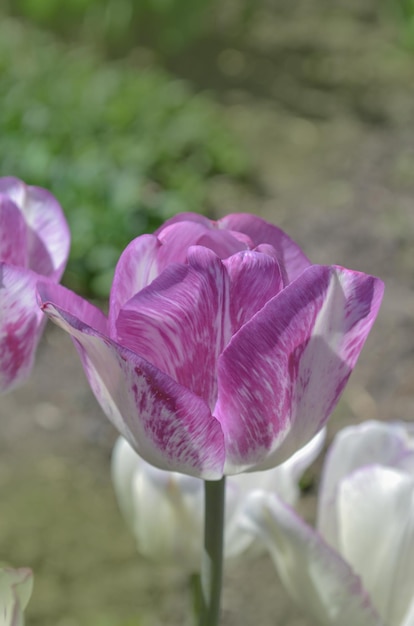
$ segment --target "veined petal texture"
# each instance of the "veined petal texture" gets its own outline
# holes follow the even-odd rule
[[[27,379],[32,368],[36,349],[46,320],[37,305],[36,294],[36,286],[39,276],[29,270],[17,267],[0,262],[0,392],[9,391]]]
[[[224,444],[220,425],[212,416],[208,407],[203,400],[162,372],[140,356],[115,342],[74,315],[49,302],[44,298],[42,308],[49,317],[72,336],[79,353],[87,378],[96,397],[108,418],[144,459],[158,467],[212,479],[220,478],[224,462]],[[54,292],[62,292],[62,288],[56,286]]]
[[[218,368],[218,399],[215,413],[222,426],[226,442],[226,473],[236,473],[250,468],[265,469],[283,461],[315,435],[327,421],[348,379],[377,314],[383,290],[382,282],[370,276],[333,266],[312,266],[303,272],[301,276],[269,301],[233,338],[219,359]]]
[[[218,477],[219,466],[227,474],[268,469],[285,461],[323,428],[349,376],[378,311],[383,287],[379,279],[334,266],[312,266],[301,250],[284,232],[256,216],[236,214],[214,221],[189,212],[168,220],[155,234],[138,237],[124,251],[117,266],[111,292],[108,322],[105,328],[85,318],[69,300],[63,306],[53,296],[44,298],[44,311],[74,336],[91,386],[107,414],[138,453],[159,467],[205,477]],[[151,410],[156,411],[154,420],[149,419]],[[191,451],[191,433],[195,433]]]
[[[0,178],[0,193],[8,196],[20,210],[26,222],[28,229],[28,242],[29,268],[41,275],[47,276],[57,281],[61,278],[68,258],[70,242],[70,234],[68,226],[60,205],[56,200],[47,190],[33,186],[28,186],[16,178]]]
[[[0,193],[0,260],[9,264],[26,268],[29,262],[28,241],[28,230],[23,215],[16,205],[6,196]]]
[[[30,374],[33,365],[36,348],[43,330],[45,321],[43,314],[39,310],[36,297],[36,282],[41,279],[56,282],[62,275],[68,257],[70,240],[69,230],[59,204],[47,191],[36,187],[27,186],[20,180],[13,178],[0,178],[0,392],[5,392],[13,389],[24,382]]]

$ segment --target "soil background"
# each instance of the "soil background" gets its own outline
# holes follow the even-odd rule
[[[387,285],[382,309],[347,388],[329,424],[329,441],[341,427],[368,419],[414,420],[414,56],[399,46],[397,26],[385,17],[376,19],[370,2],[336,4],[335,10],[322,1],[314,4],[296,2],[274,11],[271,6],[256,15],[242,41],[237,34],[211,36],[197,43],[188,54],[171,58],[170,70],[204,90],[212,91],[221,103],[223,113],[249,152],[254,170],[254,182],[235,184],[219,178],[208,202],[212,216],[238,211],[254,212],[285,229],[315,263],[334,263],[380,276]],[[88,387],[76,353],[67,335],[49,325],[41,344],[32,377],[24,387],[3,397],[0,406],[1,431],[0,440],[0,552],[3,560],[17,566],[28,565],[35,571],[35,589],[27,614],[27,623],[36,626],[178,626],[186,623],[187,581],[177,572],[155,567],[140,558],[119,514],[110,483],[109,460],[116,434],[103,416]],[[222,626],[312,626],[284,594],[269,557],[250,554],[226,565]],[[312,521],[321,462],[309,471],[313,487],[302,497],[301,512]]]

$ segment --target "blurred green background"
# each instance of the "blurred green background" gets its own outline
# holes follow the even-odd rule
[[[65,283],[92,298],[106,297],[118,254],[133,237],[153,230],[168,216],[180,211],[199,211],[213,216],[240,210],[258,212],[287,229],[315,262],[336,262],[396,280],[398,287],[378,344],[359,371],[358,381],[337,421],[353,418],[407,416],[412,392],[409,337],[414,337],[411,294],[414,286],[412,265],[414,170],[414,65],[414,2],[408,0],[68,0],[2,0],[0,14],[0,172],[50,189],[64,208],[74,237]],[[109,455],[115,436],[94,402],[69,342],[55,329],[48,329],[31,381],[22,390],[2,398],[0,454],[0,558],[16,565],[30,565],[35,571],[35,593],[29,609],[29,626],[176,626],[184,624],[186,581],[142,562],[119,516],[109,480]],[[254,581],[274,573],[261,566],[246,584],[236,568],[231,570],[232,588],[242,590],[236,599],[228,592],[223,626],[236,624],[275,626],[276,604],[285,624],[305,625],[273,590],[267,599],[259,589],[252,593]],[[364,386],[383,400],[377,408]]]
[[[298,112],[322,118],[330,112],[333,89],[339,91],[344,100],[355,99],[362,114],[382,122],[385,113],[374,105],[375,95],[357,97],[359,87],[371,80],[369,62],[378,65],[386,54],[383,77],[400,70],[382,35],[397,25],[400,46],[410,44],[414,9],[411,0],[402,0],[398,3],[327,3],[233,0],[72,0],[3,0],[0,10],[0,133],[0,170],[52,190],[62,204],[75,235],[65,282],[73,288],[95,297],[107,296],[114,264],[121,250],[132,237],[154,229],[168,216],[181,211],[212,212],[212,192],[218,179],[254,187],[254,168],[242,139],[233,132],[215,90],[225,82],[266,94],[276,71],[286,77],[277,95],[284,107],[300,108]],[[326,49],[336,36],[352,45],[352,38],[360,36],[366,22],[376,25],[376,47],[369,52],[378,58],[362,60],[361,67],[325,57]],[[274,44],[286,46],[275,66],[271,68]],[[243,79],[249,64],[257,65],[257,74]],[[268,11],[272,17],[266,30],[262,28]],[[309,91],[303,95],[298,79]]]

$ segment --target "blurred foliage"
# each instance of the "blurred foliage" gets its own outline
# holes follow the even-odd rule
[[[121,52],[135,43],[150,40],[153,45],[161,50],[176,50],[193,39],[202,32],[208,22],[208,13],[219,0],[71,0],[65,3],[58,0],[6,0],[6,5],[9,12],[17,16],[23,16],[29,20],[66,36],[78,38],[99,43],[108,50]]]
[[[414,50],[414,0],[399,0],[397,4],[400,10],[400,15],[402,22],[403,43],[410,49]]]
[[[59,45],[47,35],[10,19],[0,21],[0,91],[3,95],[0,112],[0,170],[2,175],[14,175],[30,183],[48,188],[59,200],[67,215],[74,236],[66,281],[72,288],[98,296],[107,295],[114,265],[123,247],[135,236],[154,229],[167,217],[177,212],[206,210],[205,200],[210,180],[219,175],[242,178],[246,171],[246,160],[235,141],[220,119],[220,112],[205,96],[193,94],[185,82],[172,79],[160,70],[135,68],[120,63],[102,64],[87,50]]]

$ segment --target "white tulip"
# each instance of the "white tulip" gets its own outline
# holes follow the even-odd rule
[[[200,565],[203,537],[204,495],[203,480],[178,473],[163,471],[149,464],[136,454],[124,438],[120,437],[115,445],[112,458],[112,478],[121,512],[134,536],[139,552],[153,561],[164,563],[176,563],[190,571],[197,571]],[[257,489],[277,493],[290,504],[295,504],[299,495],[298,481],[304,471],[318,455],[324,443],[325,432],[321,431],[316,437],[279,467],[270,470],[228,477],[226,483],[225,557],[237,556],[251,545],[253,537],[240,526],[241,513],[250,494]]]
[[[23,568],[17,569],[4,568],[0,568],[0,626],[24,626],[24,617],[23,612],[30,598],[32,592],[33,582],[32,574],[30,570]]]
[[[392,424],[368,422],[360,426],[348,428],[338,434],[328,454],[323,472],[316,533],[274,494],[258,493],[252,495],[245,509],[244,526],[265,542],[274,560],[285,587],[297,603],[318,626],[414,626],[414,426],[400,423]]]

